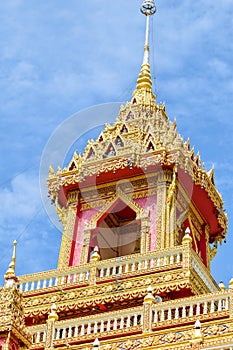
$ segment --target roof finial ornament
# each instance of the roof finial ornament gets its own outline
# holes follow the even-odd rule
[[[12,257],[11,261],[9,265],[9,267],[4,277],[5,277],[6,284],[10,286],[13,284],[9,282],[12,281],[17,281],[17,278],[15,274],[15,270],[16,256],[16,251],[17,241],[15,240],[13,244],[14,244]]]
[[[142,13],[146,16],[146,30],[144,50],[144,55],[140,73],[138,77],[136,89],[133,94],[133,103],[137,102],[148,105],[155,102],[155,96],[152,92],[152,82],[150,70],[149,57],[149,43],[150,21],[150,17],[155,14],[156,10],[156,6],[155,5],[154,0],[144,0],[142,4],[140,9]]]
[[[156,10],[156,8],[155,4],[153,0],[144,0],[141,6],[141,9],[140,9],[143,14],[146,15],[146,32],[144,50],[144,55],[143,64],[149,64],[149,38],[150,20],[150,16],[155,14]]]
[[[156,10],[156,6],[155,5],[154,0],[144,0],[141,6],[141,12],[146,15],[151,15],[155,14]]]

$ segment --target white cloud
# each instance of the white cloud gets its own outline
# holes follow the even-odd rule
[[[6,187],[0,190],[0,199],[4,206],[1,210],[0,214],[0,218],[1,222],[6,223],[12,223],[13,220],[20,220],[20,222],[28,220],[33,214],[40,203],[40,197],[38,183],[38,179],[31,174],[20,174],[12,180],[10,188]]]
[[[209,61],[209,65],[213,73],[217,75],[221,78],[227,78],[228,76],[232,74],[232,72],[228,63],[223,61],[222,60],[215,57]]]
[[[41,201],[38,179],[35,173],[31,172],[26,172],[15,177],[11,182],[1,186],[0,191],[0,201],[5,204],[1,206],[0,217],[0,239],[2,248],[1,253],[0,280],[2,283],[2,278],[10,261],[12,252],[12,242],[17,238],[18,244],[17,270],[18,274],[35,272],[44,269],[48,269],[56,266],[56,261],[61,235],[49,222]],[[50,257],[45,259],[45,256]]]

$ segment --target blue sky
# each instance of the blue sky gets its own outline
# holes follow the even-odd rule
[[[10,260],[13,240],[18,239],[17,273],[21,274],[55,268],[62,235],[48,218],[40,197],[39,178],[40,163],[44,148],[55,129],[68,118],[79,111],[97,104],[130,100],[142,62],[145,20],[139,10],[142,0],[124,1],[93,0],[88,2],[84,0],[50,0],[44,1],[30,0],[11,0],[0,2],[0,116],[1,120],[0,177],[0,199],[2,204],[0,214],[0,231],[1,253],[0,276],[4,274]],[[227,285],[233,274],[232,249],[233,245],[233,182],[233,143],[232,139],[233,129],[232,113],[233,107],[233,68],[232,64],[233,50],[233,5],[232,0],[217,2],[210,0],[157,0],[157,13],[153,19],[153,43],[151,47],[151,65],[156,84],[157,101],[166,101],[168,115],[172,121],[176,116],[178,130],[186,139],[190,136],[192,146],[199,151],[208,171],[214,163],[217,188],[222,194],[229,219],[227,243],[220,248],[212,266],[212,272],[217,281],[223,280]]]

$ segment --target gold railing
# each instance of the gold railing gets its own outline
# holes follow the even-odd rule
[[[79,266],[75,266],[61,270],[53,270],[27,275],[19,276],[20,289],[24,292],[32,291],[74,283],[86,285],[104,282],[104,281],[122,277],[129,277],[148,272],[148,268],[152,272],[158,270],[177,268],[182,266],[182,245],[174,248],[158,252],[154,251],[146,254],[135,254],[96,262],[92,262]]]
[[[220,292],[207,294],[199,296],[184,298],[175,301],[164,302],[153,305],[152,310],[152,319],[153,327],[158,327],[158,325],[164,323],[164,322],[172,324],[173,323],[184,323],[185,319],[189,320],[194,317],[195,318],[202,319],[213,318],[221,316],[222,317],[224,312],[227,316],[229,313],[231,300],[229,290],[224,292]]]
[[[211,293],[203,295],[180,299],[176,301],[160,302],[153,304],[149,304],[149,308],[146,312],[149,312],[150,317],[146,317],[145,313],[144,305],[138,307],[112,312],[107,312],[95,315],[62,321],[58,321],[54,323],[53,340],[54,347],[64,344],[79,342],[83,340],[94,339],[98,335],[99,338],[114,334],[118,336],[130,334],[139,334],[145,331],[148,327],[155,330],[165,326],[176,327],[180,324],[190,324],[191,321],[194,324],[197,319],[203,322],[206,320],[215,320],[224,318],[231,319],[230,310],[232,306],[231,295],[231,291],[222,291],[224,292]],[[47,332],[47,326],[45,325],[27,327],[32,337],[33,348],[39,348],[46,342]],[[147,320],[150,320],[150,325],[146,324]]]
[[[216,291],[216,287],[217,289],[218,287],[215,281],[203,263],[198,255],[192,250],[192,267],[193,269],[202,280],[211,292],[212,292]]]
[[[191,269],[197,273],[210,292],[215,292],[219,290],[209,271],[204,265],[199,257],[190,246],[182,245],[159,251],[154,251],[143,254],[134,254],[96,262],[92,262],[78,266],[74,266],[59,270],[60,269],[21,276],[19,277],[20,289],[24,292],[35,291],[52,287],[74,284],[79,285],[91,285],[98,284],[117,279],[134,277],[140,275],[161,271],[169,270],[178,268]]]
[[[122,311],[118,311],[92,316],[85,317],[64,321],[59,321],[55,322],[54,329],[54,338],[53,340],[54,344],[63,342],[65,340],[69,341],[69,339],[79,338],[86,337],[90,336],[91,337],[105,333],[106,336],[110,332],[116,334],[120,334],[129,332],[140,333],[142,329],[143,319],[143,307],[137,307]],[[46,326],[36,326],[28,327],[28,331],[32,334],[32,343],[35,344],[45,343],[46,339],[47,330]]]

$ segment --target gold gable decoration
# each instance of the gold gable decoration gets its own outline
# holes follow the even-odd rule
[[[198,153],[195,157],[194,149],[190,149],[190,143],[189,138],[185,143],[182,137],[178,133],[176,127],[176,121],[172,122],[168,119],[164,104],[157,105],[155,103],[148,107],[137,103],[127,102],[125,106],[121,106],[119,113],[113,125],[106,124],[104,129],[96,140],[89,140],[83,154],[79,155],[75,152],[73,157],[67,168],[60,169],[56,172],[50,170],[47,183],[52,202],[56,202],[59,191],[62,187],[82,183],[89,176],[98,176],[103,173],[111,171],[114,173],[121,169],[128,168],[141,168],[144,172],[150,166],[160,165],[180,168],[190,175],[193,182],[205,189],[219,213],[219,224],[226,233],[227,225],[227,220],[225,216],[222,212],[223,204],[222,199],[214,184],[214,175],[213,170],[209,172],[205,170]]]

